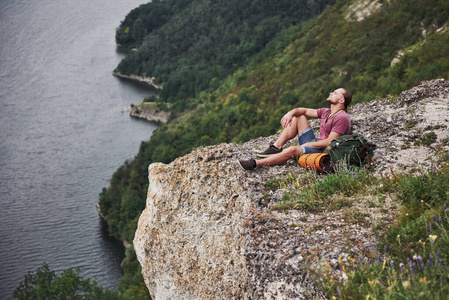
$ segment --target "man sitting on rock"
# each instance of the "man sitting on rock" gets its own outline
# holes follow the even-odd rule
[[[285,114],[281,120],[281,124],[284,129],[278,139],[264,151],[256,154],[264,159],[257,160],[253,159],[243,160],[239,160],[240,166],[245,170],[252,170],[259,166],[268,165],[277,165],[285,163],[290,159],[295,159],[304,154],[321,152],[328,146],[331,141],[340,136],[349,134],[351,126],[350,118],[346,111],[352,100],[352,96],[346,89],[340,88],[331,93],[327,99],[330,104],[330,109],[326,108],[317,109],[296,108]],[[306,117],[321,119],[319,137],[316,139],[312,129]],[[298,136],[299,146],[292,146],[283,150],[282,147],[285,143],[296,136]]]

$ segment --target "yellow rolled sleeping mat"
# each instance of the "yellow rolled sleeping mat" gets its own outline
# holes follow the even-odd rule
[[[299,157],[299,164],[303,167],[309,169],[315,170],[319,172],[328,172],[330,163],[330,157],[328,153],[313,153],[309,154],[305,154]]]

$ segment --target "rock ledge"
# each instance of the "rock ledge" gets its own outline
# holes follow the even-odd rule
[[[237,164],[238,159],[251,157],[277,136],[256,139],[242,145],[224,144],[197,149],[167,165],[156,163],[149,166],[149,185],[146,207],[140,218],[134,241],[134,245],[145,282],[153,299],[320,299],[324,297],[315,282],[313,275],[327,270],[341,277],[345,276],[338,267],[337,259],[357,256],[370,251],[375,240],[373,227],[387,227],[395,216],[395,200],[385,196],[380,202],[375,193],[367,193],[363,199],[348,199],[354,204],[350,211],[340,210],[316,213],[293,210],[288,212],[269,210],[282,199],[283,189],[269,190],[265,185],[269,179],[294,173],[304,173],[295,161],[282,166],[259,168],[252,172],[244,172]],[[433,155],[440,149],[448,146],[449,106],[449,83],[444,80],[433,80],[403,93],[395,100],[378,100],[368,103],[355,105],[350,111],[354,131],[362,133],[377,144],[378,148],[375,152],[377,174],[386,174],[390,169],[406,171],[417,167],[421,168],[431,167]],[[430,144],[416,143],[429,132],[435,132],[436,138]],[[368,202],[383,203],[374,207]],[[351,219],[351,213],[359,217]]]

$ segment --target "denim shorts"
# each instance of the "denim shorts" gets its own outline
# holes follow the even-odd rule
[[[298,141],[303,151],[303,154],[315,153],[319,153],[323,152],[323,149],[315,148],[307,146],[301,146],[304,144],[309,142],[313,142],[317,141],[313,131],[311,127],[309,127],[299,134],[298,135]]]

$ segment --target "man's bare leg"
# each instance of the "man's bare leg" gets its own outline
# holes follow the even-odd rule
[[[256,160],[256,167],[262,166],[265,165],[278,165],[286,163],[289,159],[296,158],[302,155],[302,148],[299,146],[291,146],[281,152],[262,159]]]
[[[307,119],[304,115],[301,115],[301,116],[293,118],[292,122],[286,127],[283,130],[280,136],[273,145],[280,149],[285,143],[294,138],[300,133],[307,129],[310,125]]]
[[[293,158],[297,158],[302,155],[303,149],[299,146],[292,146],[282,151],[282,146],[288,141],[296,137],[300,133],[307,129],[310,125],[306,117],[303,115],[292,119],[292,121],[289,125],[285,127],[280,136],[273,145],[279,149],[275,150],[274,153],[265,154],[273,151],[269,148],[263,152],[257,155],[265,158],[258,160],[251,159],[247,160],[239,160],[240,166],[245,170],[252,170],[258,166],[269,165],[277,165],[282,164]]]

